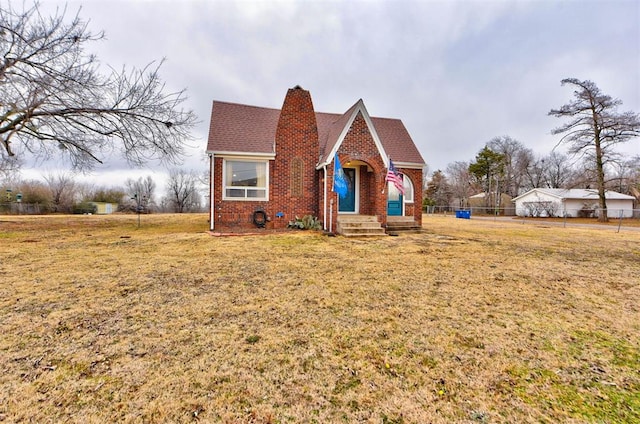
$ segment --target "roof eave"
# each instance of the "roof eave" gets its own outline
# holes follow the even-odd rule
[[[407,162],[394,162],[394,166],[397,168],[414,169],[423,169],[426,164],[427,163]]]
[[[271,152],[254,152],[232,151],[223,151],[207,150],[206,154],[218,157],[257,157],[262,158],[275,159],[276,154]]]
[[[562,200],[565,199],[561,196],[558,196],[558,195],[552,192],[550,192],[542,188],[533,188],[525,193],[512,199],[513,202],[529,195],[535,192],[536,193],[543,193],[546,195]]]

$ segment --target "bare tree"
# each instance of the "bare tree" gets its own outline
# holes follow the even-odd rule
[[[640,202],[640,156],[636,156],[630,161],[632,164],[632,170],[630,174],[628,186],[629,188],[629,194],[633,196]]]
[[[580,188],[597,190],[597,174],[594,163],[589,158],[583,158],[583,160],[574,165],[575,169],[567,176],[563,184],[558,188]]]
[[[579,175],[575,172],[575,168],[570,159],[567,155],[553,150],[549,155],[544,158],[544,179],[546,187],[551,188],[571,188],[576,187],[575,183],[583,173]]]
[[[74,187],[75,199],[82,202],[93,201],[92,196],[96,189],[95,184],[91,182],[81,181],[76,181]]]
[[[141,177],[136,180],[131,179],[127,179],[125,183],[130,199],[128,203],[130,209],[135,211],[149,213],[155,204],[155,198],[154,198],[156,187],[156,183],[150,175],[145,178]]]
[[[446,172],[448,183],[453,199],[457,199],[457,203],[456,207],[468,207],[468,198],[472,195],[473,191],[480,188],[473,185],[472,179],[469,170],[470,162],[457,161],[447,165]]]
[[[35,180],[22,180],[17,185],[17,189],[15,191],[16,196],[18,193],[22,195],[22,202],[25,204],[32,204],[37,205],[35,210],[42,213],[50,212],[52,203],[51,192],[48,187],[44,182]]]
[[[545,158],[536,155],[527,167],[525,171],[524,178],[523,189],[530,190],[536,188],[541,188],[546,187],[545,182],[544,170],[545,162]]]
[[[205,169],[199,174],[198,181],[199,184],[202,189],[201,191],[204,202],[202,206],[205,208],[209,208],[210,206],[211,199],[209,187],[210,179],[210,169]]]
[[[502,178],[500,182],[501,192],[505,193],[512,197],[516,197],[520,192],[525,183],[527,169],[534,160],[534,156],[532,151],[524,146],[520,141],[514,139],[509,136],[502,136],[494,138],[487,143],[487,147],[493,151],[502,155],[504,164]]]
[[[174,169],[170,171],[167,187],[167,202],[174,212],[180,213],[198,211],[201,206],[201,197],[198,191],[197,183],[201,180],[201,175],[192,171],[186,171],[182,169]]]
[[[55,174],[50,173],[44,176],[46,183],[51,195],[51,212],[63,212],[68,213],[73,210],[75,190],[75,181],[73,175],[67,172],[63,172]]]
[[[529,164],[526,170],[524,178],[524,189],[529,190],[535,188],[574,188],[585,184],[584,178],[584,172],[577,172],[575,166],[567,155],[563,153],[553,150],[549,155],[540,157],[535,157]]]
[[[172,163],[178,161],[183,152],[185,141],[191,138],[189,132],[196,122],[194,113],[180,107],[186,98],[184,90],[167,94],[159,75],[160,63],[151,63],[141,70],[112,69],[106,76],[100,73],[98,59],[84,50],[89,43],[104,39],[104,33],[93,34],[88,29],[88,24],[77,15],[66,20],[66,9],[58,10],[52,17],[42,16],[37,2],[29,8],[22,2],[22,10],[16,9],[8,2],[0,5],[0,139],[0,156],[5,157],[27,152],[46,159],[58,153],[70,160],[74,168],[86,169],[102,162],[101,155],[116,149],[130,162],[138,164],[155,158]]]
[[[596,184],[599,195],[599,221],[608,221],[605,193],[605,165],[616,158],[615,146],[628,141],[640,135],[640,116],[633,112],[617,113],[617,108],[622,102],[602,93],[595,83],[587,80],[583,81],[573,78],[562,80],[562,85],[570,85],[575,87],[574,100],[558,109],[552,109],[548,115],[563,118],[570,118],[568,122],[553,130],[552,134],[564,134],[559,143],[568,143],[570,153],[583,155],[595,164],[596,176]]]
[[[628,159],[617,162],[613,165],[614,170],[612,179],[608,183],[608,187],[616,191],[626,194],[631,194],[631,188],[639,183],[640,183],[640,156],[636,156]]]
[[[0,181],[12,181],[19,177],[18,172],[22,164],[21,158],[14,156],[9,157],[0,150]]]
[[[431,178],[427,185],[425,192],[425,198],[434,206],[450,206],[452,195],[452,191],[445,175],[441,170],[436,170],[431,177]]]

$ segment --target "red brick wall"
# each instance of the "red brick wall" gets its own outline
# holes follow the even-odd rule
[[[214,226],[214,230],[243,230],[256,228],[253,222],[253,213],[256,209],[261,208],[267,211],[267,215],[273,220],[276,218],[269,213],[269,202],[263,201],[252,201],[222,200],[223,194],[222,180],[223,166],[223,158],[216,157],[214,161],[214,200],[213,208]],[[273,168],[273,161],[269,161],[269,172],[271,176]],[[273,225],[268,223],[267,228]],[[270,191],[272,186],[270,181]]]
[[[422,169],[413,169],[399,168],[397,169],[407,176],[409,176],[414,188],[414,204],[405,204],[405,216],[413,216],[415,221],[421,225],[422,221]]]
[[[216,229],[248,229],[255,228],[252,218],[254,210],[261,208],[266,212],[270,220],[267,224],[267,228],[283,228],[297,216],[301,217],[305,215],[319,216],[318,201],[317,172],[315,168],[319,155],[319,148],[317,126],[311,97],[308,91],[296,87],[288,91],[283,104],[276,132],[275,146],[276,150],[276,159],[269,162],[269,201],[252,201],[222,200],[222,186],[223,158],[216,158],[214,168],[215,175],[214,222]],[[302,179],[302,191],[296,189],[300,183],[299,179]],[[275,217],[278,212],[285,214],[282,218]]]

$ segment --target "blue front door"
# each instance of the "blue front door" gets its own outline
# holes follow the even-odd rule
[[[341,212],[355,212],[356,186],[355,188],[356,176],[356,170],[353,168],[343,168],[344,175],[347,181],[348,191],[345,197],[339,197],[338,202],[339,206],[338,211]]]
[[[390,216],[402,216],[403,212],[403,197],[400,191],[399,192],[393,184],[389,183],[387,185],[388,194],[387,215]]]

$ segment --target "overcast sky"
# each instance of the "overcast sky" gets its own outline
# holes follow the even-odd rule
[[[212,100],[217,100],[280,108],[288,88],[299,85],[310,91],[316,111],[343,113],[361,97],[371,116],[401,118],[432,172],[454,161],[469,161],[494,136],[508,135],[540,154],[548,154],[559,139],[549,132],[563,121],[547,116],[548,111],[572,100],[572,89],[559,85],[562,78],[592,79],[604,92],[623,101],[622,109],[640,112],[640,2],[636,0],[552,1],[281,1],[143,1],[75,0],[67,2],[70,16],[80,7],[93,32],[106,31],[106,40],[90,46],[102,63],[118,68],[123,65],[141,67],[154,60],[168,59],[160,72],[170,90],[187,89],[189,100],[187,107],[193,109],[201,121],[184,168],[205,170],[204,154]],[[96,179],[115,183],[126,175],[124,163],[116,157],[93,173]],[[625,146],[629,154],[640,155],[640,139]],[[44,10],[66,3],[46,0]],[[152,163],[148,169],[160,169]]]

